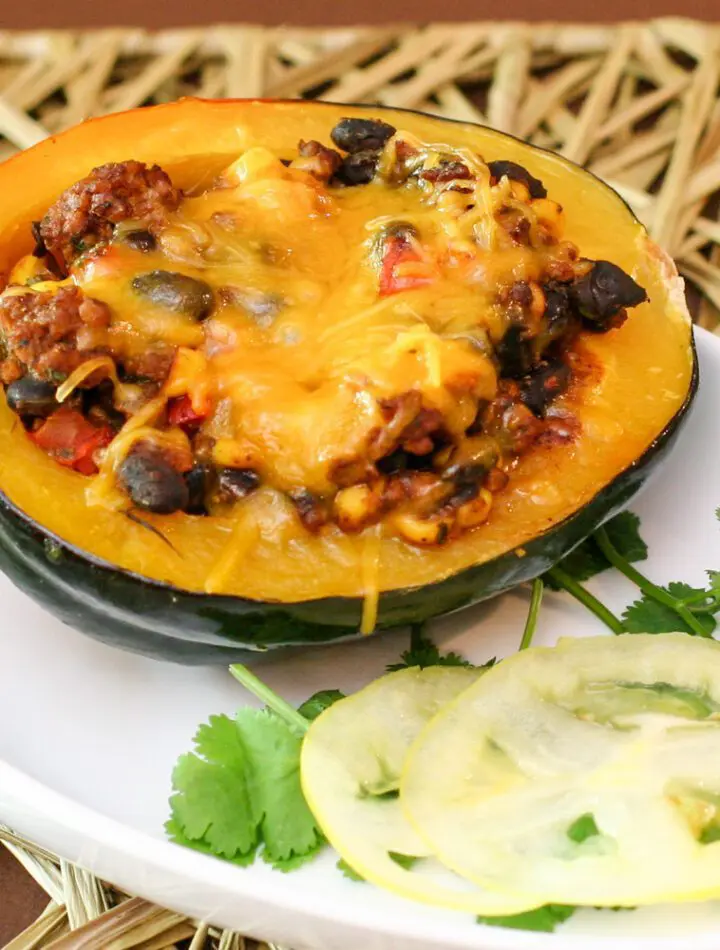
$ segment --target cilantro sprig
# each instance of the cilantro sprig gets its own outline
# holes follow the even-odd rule
[[[531,598],[528,613],[519,648],[519,651],[526,649],[531,645],[536,628],[544,591],[544,583],[542,578],[536,578],[532,583]]]
[[[477,916],[477,922],[497,927],[539,932],[553,932],[559,924],[563,923],[575,913],[577,907],[571,905],[555,904],[548,904],[532,910],[513,915],[499,916]]]
[[[215,716],[199,728],[194,739],[194,750],[179,759],[172,776],[174,792],[170,800],[171,816],[165,827],[169,837],[176,842],[242,865],[250,864],[258,856],[280,870],[292,870],[313,857],[324,844],[324,838],[302,794],[299,769],[302,739],[311,721],[344,695],[335,689],[317,693],[296,710],[243,665],[233,665],[230,673],[267,706],[263,710],[243,706],[235,717]]]
[[[606,527],[601,527],[595,533],[594,538],[600,549],[611,565],[619,571],[640,589],[646,598],[669,609],[675,613],[689,633],[703,637],[710,636],[712,631],[691,611],[685,601],[686,593],[689,589],[692,594],[697,593],[685,585],[662,587],[655,584],[633,566],[629,559],[615,547]]]
[[[647,558],[647,546],[640,535],[640,520],[635,514],[625,512],[618,515],[581,544],[543,576],[547,585],[556,590],[565,590],[594,614],[614,633],[659,633],[682,631],[694,636],[711,637],[716,625],[715,615],[720,612],[720,571],[707,571],[709,584],[704,588],[694,588],[682,582],[672,582],[665,586],[657,585],[633,565]],[[583,586],[583,582],[610,568],[616,569],[638,588],[641,597],[629,605],[619,617]]]
[[[392,672],[413,667],[426,668],[432,666],[472,667],[471,663],[456,652],[441,653],[438,647],[425,635],[425,623],[411,625],[410,636],[410,647],[401,654],[400,662],[387,665],[386,672]]]

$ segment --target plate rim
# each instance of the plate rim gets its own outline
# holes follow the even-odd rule
[[[275,872],[265,880],[242,874],[247,870],[134,828],[66,796],[0,759],[0,804],[7,798],[7,788],[21,803],[29,822],[33,811],[46,817],[54,816],[54,823],[59,826],[58,816],[64,816],[63,829],[77,841],[87,838],[108,853],[142,861],[146,869],[162,871],[171,876],[184,875],[194,883],[233,891],[235,899],[263,903],[281,912],[291,913],[318,930],[327,929],[328,937],[317,946],[328,947],[332,930],[339,927],[353,928],[368,938],[401,939],[418,947],[441,945],[462,950],[470,946],[483,950],[606,950],[611,941],[615,950],[653,950],[677,947],[680,937],[594,935],[571,933],[540,933],[477,925],[478,941],[470,944],[461,936],[457,937],[441,922],[410,918],[410,926],[406,915],[385,915],[382,926],[362,919],[362,913],[348,920],[347,903],[326,904],[322,913],[309,909],[301,891],[293,894],[292,878]],[[112,883],[121,883],[103,869],[107,866],[103,857],[84,862],[63,848],[61,856]],[[714,931],[692,935],[693,950],[717,950],[720,927]],[[133,892],[163,906],[169,903],[148,888],[146,878]],[[33,837],[46,839],[37,843],[57,851],[51,836],[34,833]],[[272,940],[272,935],[259,933],[259,939]],[[22,833],[24,823],[20,815],[17,829]],[[231,875],[236,879],[223,882],[218,879]],[[181,906],[172,907],[172,899],[169,908],[187,913]]]

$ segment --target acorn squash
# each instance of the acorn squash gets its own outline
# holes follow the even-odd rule
[[[631,499],[671,445],[697,387],[697,365],[683,287],[674,266],[611,188],[567,160],[490,129],[401,110],[321,103],[189,100],[95,119],[41,143],[0,166],[0,305],[5,304],[5,398],[0,398],[0,568],[57,617],[106,642],[183,663],[223,662],[270,648],[336,641],[438,615],[495,595],[543,572]],[[196,493],[192,453],[205,452],[215,473],[211,501]],[[154,388],[136,367],[171,347],[170,375]],[[45,342],[68,312],[82,317],[72,341],[49,351]],[[129,179],[113,179],[119,166],[142,182],[155,205],[134,204]],[[44,330],[28,340],[27,301],[43,309]],[[80,414],[90,392],[108,392],[116,405]],[[334,333],[345,341],[323,362],[318,355]],[[560,364],[551,359],[558,320],[564,335]],[[410,404],[416,408],[391,438],[386,431]],[[84,210],[83,227],[73,232],[68,208]],[[173,483],[161,498],[156,491],[161,474]],[[232,198],[235,217],[229,226],[224,203]],[[73,452],[57,440],[71,429]],[[535,328],[511,316],[518,306]],[[214,242],[229,230],[219,258]],[[223,267],[233,287],[219,285]]]

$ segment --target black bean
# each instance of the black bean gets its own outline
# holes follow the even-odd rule
[[[512,323],[507,329],[503,337],[496,346],[496,355],[499,362],[502,376],[514,378],[527,374],[531,368],[534,360],[534,352],[533,341],[528,336],[527,328],[521,323]]]
[[[546,304],[543,317],[545,325],[542,335],[542,348],[565,335],[572,327],[578,323],[571,300],[568,286],[555,282],[550,282],[543,286]]]
[[[123,242],[135,250],[145,253],[155,250],[157,245],[155,238],[148,230],[141,229],[139,230],[133,230],[128,232],[123,235]]]
[[[184,476],[188,491],[188,502],[184,510],[189,514],[200,515],[207,514],[206,500],[211,474],[211,468],[207,465],[198,462]]]
[[[356,118],[343,118],[332,130],[330,134],[333,142],[338,148],[350,153],[356,153],[368,150],[379,151],[396,132],[394,127],[380,120]]]
[[[213,308],[214,300],[212,288],[205,282],[180,273],[161,270],[155,270],[138,276],[132,280],[132,288],[137,294],[146,298],[155,305],[187,315],[199,321],[207,317]]]
[[[494,467],[498,460],[498,449],[497,444],[493,439],[483,435],[477,435],[467,439],[454,449],[449,461],[442,473],[443,480],[452,481],[459,487],[469,485],[478,486],[488,471]]]
[[[547,197],[547,191],[541,180],[537,179],[526,169],[522,166],[514,162],[505,160],[498,160],[487,163],[492,177],[498,180],[503,177],[507,177],[512,180],[522,183],[526,185],[530,194],[531,198],[543,198]]]
[[[48,416],[59,407],[55,397],[56,386],[50,383],[31,375],[26,375],[7,386],[6,399],[9,407],[18,414],[32,417],[43,418]]]
[[[217,495],[219,501],[227,503],[245,497],[258,488],[260,481],[260,477],[254,470],[228,467],[219,470],[217,477],[218,490]]]
[[[123,461],[118,470],[118,480],[125,489],[136,506],[142,509],[159,514],[167,514],[186,509],[189,502],[189,489],[183,474],[174,467],[161,449],[141,443],[134,448]]]
[[[82,406],[83,415],[90,416],[103,424],[108,424],[115,430],[119,430],[126,420],[126,415],[116,409],[114,400],[115,388],[111,379],[105,379],[93,388],[81,390]]]
[[[570,381],[570,370],[568,365],[558,360],[541,362],[525,377],[520,382],[520,392],[523,403],[537,416],[541,418],[545,416],[549,404],[567,389]]]
[[[583,318],[590,324],[591,328],[603,332],[612,327],[624,308],[633,307],[647,300],[647,293],[629,275],[618,266],[609,261],[596,261],[588,274],[571,285],[570,292]]]
[[[378,153],[371,151],[361,151],[345,157],[330,183],[351,186],[366,184],[373,180],[377,169],[378,159]]]

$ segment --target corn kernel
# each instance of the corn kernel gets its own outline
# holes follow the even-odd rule
[[[365,484],[358,484],[339,491],[335,497],[334,504],[336,519],[340,528],[345,532],[359,531],[369,523],[380,510],[381,502],[380,493]]]
[[[541,198],[531,201],[531,207],[534,212],[539,223],[543,225],[551,232],[554,237],[558,238],[562,235],[564,227],[564,214],[562,208],[558,203],[546,198]]]
[[[456,516],[458,526],[464,529],[468,529],[473,528],[485,522],[489,516],[492,505],[493,498],[491,493],[483,488],[476,497],[458,508]]]
[[[230,439],[219,439],[212,448],[212,459],[219,467],[242,468],[251,468],[256,469],[260,466],[262,459],[256,448],[246,441]]]
[[[448,536],[454,520],[448,516],[433,520],[426,520],[410,513],[398,513],[392,520],[393,526],[404,539],[416,545],[433,545],[442,544]]]

